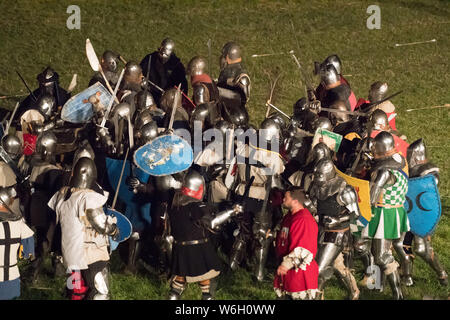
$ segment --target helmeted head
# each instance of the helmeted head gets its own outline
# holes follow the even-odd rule
[[[306,111],[308,110],[308,102],[306,98],[305,97],[301,97],[293,106],[293,114],[296,115],[301,114]]]
[[[101,60],[101,67],[103,71],[115,72],[117,71],[117,67],[119,60],[119,55],[116,53],[110,50],[106,50],[103,54]]]
[[[55,89],[55,83],[57,83],[59,78],[59,75],[52,68],[48,66],[41,73],[37,75],[37,79],[41,90],[41,93],[44,93],[53,94]]]
[[[38,137],[36,142],[35,153],[38,158],[39,159],[43,161],[50,161],[56,150],[57,143],[57,139],[55,135],[52,131],[43,131]]]
[[[165,38],[161,43],[160,47],[158,48],[159,56],[162,62],[165,63],[169,60],[175,48],[175,43],[172,39],[168,38]]]
[[[130,61],[126,63],[123,79],[125,83],[139,84],[139,86],[142,82],[143,78],[142,69],[138,63],[134,61]]]
[[[141,127],[140,131],[139,142],[140,146],[150,142],[158,136],[158,127],[156,121],[150,121]]]
[[[409,145],[407,149],[407,161],[410,168],[414,167],[418,165],[423,164],[427,162],[427,154],[426,147],[424,143],[423,138],[420,138]]]
[[[221,55],[220,60],[220,65],[222,70],[226,65],[240,62],[242,58],[241,55],[242,55],[240,46],[237,43],[233,42],[228,42],[223,46]]]
[[[386,113],[380,109],[376,109],[370,115],[368,124],[370,128],[374,130],[385,131],[389,129],[389,125],[388,118]]]
[[[346,122],[350,120],[350,118],[349,114],[345,113],[335,112],[330,112],[330,118],[337,124]],[[340,100],[338,100],[331,105],[330,108],[337,110],[344,111],[348,111],[347,107],[344,101]]]
[[[259,132],[260,137],[265,140],[269,142],[274,141],[280,141],[281,137],[281,128],[279,124],[273,119],[269,118],[266,118],[261,124]]]
[[[320,72],[320,78],[322,83],[326,86],[332,85],[335,84],[340,81],[340,76],[337,71],[333,64],[329,64],[328,65],[322,66]]]
[[[121,102],[114,107],[113,113],[113,117],[124,118],[126,118],[130,116],[131,114],[131,105],[125,102]]]
[[[152,95],[149,91],[145,90],[141,90],[136,94],[135,98],[136,110],[140,112],[146,109],[155,108],[157,107],[156,103],[153,96]]]
[[[247,129],[248,127],[249,118],[248,113],[246,109],[236,105],[231,105],[233,106],[227,106],[223,108],[223,118],[227,121],[234,125],[237,128]]]
[[[192,77],[198,75],[204,74],[206,70],[207,66],[207,62],[206,59],[200,56],[194,56],[189,62],[187,66],[187,73]]]
[[[192,168],[190,168],[184,177],[181,189],[181,193],[185,195],[198,200],[202,200],[204,196],[205,190],[205,181],[203,177],[199,172]]]
[[[385,98],[388,91],[388,83],[384,82],[377,81],[372,84],[369,90],[368,99],[370,102],[374,102],[379,101]]]
[[[14,200],[17,196],[17,193],[14,186],[7,186],[9,187],[0,186],[0,197],[1,201],[0,202],[0,206],[4,206],[6,204],[7,207],[11,206]]]
[[[217,122],[214,127],[220,131],[223,135],[226,135],[227,131],[233,129],[233,125],[229,122],[225,120],[221,120]]]
[[[37,108],[39,111],[44,117],[47,121],[51,116],[53,111],[55,106],[56,106],[56,100],[54,96],[49,94],[44,94],[39,97],[37,101]]]
[[[324,117],[318,117],[313,123],[312,128],[314,133],[318,128],[330,131],[332,131],[332,126],[331,122],[328,118]]]
[[[150,110],[147,109],[137,113],[137,116],[136,116],[134,125],[135,135],[138,138],[140,135],[140,129],[146,124],[154,120]]]
[[[209,121],[210,115],[210,111],[208,107],[208,104],[204,103],[197,105],[197,106],[193,111],[190,117],[190,124],[191,128],[194,128],[194,123],[198,121],[202,123],[203,130],[207,127],[211,126],[210,125]]]
[[[341,67],[342,66],[340,58],[335,54],[329,56],[324,60],[323,65],[330,65],[330,64],[334,66],[336,71],[338,75],[341,75],[342,70]]]
[[[335,168],[333,163],[331,159],[324,158],[320,160],[319,160],[314,169],[314,183],[317,183],[318,185],[322,185],[334,178],[335,178],[336,174]]]
[[[319,142],[312,148],[308,155],[307,163],[316,164],[321,160],[324,159],[331,159],[331,156],[332,157],[330,148],[324,143],[323,142]]]
[[[78,160],[73,168],[71,178],[69,182],[69,186],[74,188],[87,189],[92,189],[96,183],[97,175],[97,171],[96,166],[94,160],[86,157],[83,157]]]
[[[1,140],[1,144],[3,148],[13,160],[16,160],[20,158],[22,154],[22,144],[20,139],[16,136],[11,134],[6,134],[8,135],[3,136]]]
[[[89,158],[93,160],[95,160],[95,153],[92,147],[87,140],[84,140],[77,149],[74,154],[73,163],[74,166],[78,161],[80,159],[84,157]]]
[[[176,97],[177,89],[175,88],[170,88],[163,93],[160,99],[160,108],[166,113],[167,113],[171,112],[175,97]],[[181,106],[181,100],[177,101],[177,107]],[[179,101],[180,105],[178,105]]]
[[[272,119],[279,125],[281,130],[282,130],[286,129],[287,125],[287,123],[285,119],[280,113],[276,112],[277,113],[270,114],[268,118],[271,119]]]
[[[397,152],[396,148],[395,147],[395,142],[393,137],[392,134],[386,131],[382,131],[374,138],[372,148],[372,153],[375,158],[382,158],[390,156]]]

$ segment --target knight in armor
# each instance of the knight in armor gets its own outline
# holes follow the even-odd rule
[[[375,103],[382,100],[386,98],[388,93],[388,84],[385,82],[377,81],[372,83],[369,90],[367,100],[361,98],[358,102],[358,108],[360,108],[362,112],[371,112],[375,110],[379,109],[383,111],[387,114],[389,126],[394,130],[396,130],[395,122],[396,118],[395,107],[389,99],[379,104],[370,107],[370,103]]]
[[[383,277],[387,278],[391,287],[393,293],[394,299],[403,299],[403,295],[400,283],[400,278],[398,270],[398,264],[393,257],[391,249],[393,245],[402,265],[406,255],[403,249],[403,242],[405,234],[409,229],[409,223],[407,214],[404,208],[404,204],[408,187],[408,177],[402,169],[405,165],[405,160],[396,150],[393,136],[385,131],[381,131],[374,139],[372,148],[372,152],[374,159],[370,174],[370,198],[372,210],[372,217],[368,224],[362,231],[361,237],[371,239],[371,246],[374,257],[375,263],[380,269]]]
[[[209,300],[214,299],[217,283],[216,279],[222,268],[215,249],[210,240],[210,234],[219,228],[219,226],[234,216],[242,212],[242,206],[236,205],[231,209],[213,215],[211,210],[203,200],[206,186],[203,178],[197,171],[190,169],[184,178],[182,187],[175,195],[169,213],[171,224],[171,230],[174,240],[172,268],[172,278],[170,284],[171,289],[169,295],[169,300],[178,300],[183,292],[187,283],[199,283],[202,293],[202,300]]]
[[[175,130],[180,129],[191,130],[190,123],[190,118],[185,108],[182,107],[181,102],[181,98],[175,101],[177,93],[177,88],[173,88],[165,91],[160,100],[160,107],[165,113],[162,123],[164,128],[168,128],[170,121],[172,110],[175,104],[175,112],[174,116],[172,129]]]
[[[186,72],[183,64],[179,58],[176,55],[174,51],[175,47],[175,42],[169,38],[165,38],[161,43],[159,49],[145,56],[140,63],[144,76],[150,81],[164,91],[173,88],[181,83],[181,89],[186,95],[188,92],[188,85],[186,77]],[[149,82],[149,90],[155,99],[158,106],[163,92]]]
[[[241,105],[243,109],[250,98],[251,84],[250,78],[242,64],[241,48],[236,42],[228,42],[223,46],[220,61],[220,73],[217,85],[222,88],[228,89],[236,92],[240,95]]]
[[[20,284],[21,280],[17,263],[18,257],[28,258],[34,255],[34,241],[33,232],[25,222],[20,212],[13,208],[13,204],[16,200],[17,194],[15,186],[5,181],[0,187],[0,252],[3,252],[0,256],[0,300],[10,300],[20,296]],[[8,166],[9,171],[9,176],[15,175]],[[5,170],[1,170],[5,173]]]
[[[230,258],[230,268],[235,271],[242,262],[247,250],[247,245],[253,240],[255,245],[254,254],[256,265],[255,275],[258,281],[263,281],[265,274],[265,266],[268,255],[269,248],[273,236],[271,232],[272,224],[272,214],[271,193],[272,189],[284,189],[279,175],[284,171],[284,161],[279,153],[281,137],[281,127],[272,119],[266,119],[261,124],[259,134],[253,131],[258,138],[259,145],[253,145],[251,139],[247,142],[238,141],[236,153],[236,171],[237,187],[235,191],[235,201],[244,205],[245,210],[238,220],[238,232],[233,245]],[[245,187],[253,176],[255,177],[250,189],[248,197],[243,198]]]
[[[29,180],[31,184],[31,195],[29,203],[25,205],[26,218],[29,222],[36,230],[36,258],[33,262],[34,271],[33,280],[36,281],[43,267],[42,262],[52,250],[56,223],[54,212],[46,205],[52,196],[62,185],[62,178],[63,172],[61,168],[56,165],[54,158],[57,142],[56,137],[52,131],[45,131],[38,136],[36,144],[36,149],[31,159],[30,166],[31,171]]]
[[[431,239],[431,235],[425,237],[421,237],[408,231],[403,242],[403,247],[406,254],[406,258],[402,266],[401,265],[403,279],[406,286],[412,286],[414,282],[412,276],[414,255],[412,247],[414,242],[414,253],[422,258],[437,274],[439,282],[444,286],[448,286],[448,275],[444,268],[440,262],[438,256],[432,246]],[[432,175],[438,185],[439,180],[439,168],[434,164],[428,160],[426,149],[423,139],[419,139],[412,143],[408,148],[407,159],[409,167],[409,177],[411,178]]]
[[[321,291],[323,299],[323,290],[326,282],[334,273],[341,279],[348,291],[350,299],[357,300],[360,292],[357,286],[356,281],[350,270],[344,263],[343,255],[339,254],[350,246],[350,221],[357,218],[360,214],[358,203],[358,197],[354,189],[346,183],[344,179],[337,175],[333,162],[329,159],[324,158],[318,162],[314,170],[314,179],[309,192],[309,197],[317,209],[317,213],[319,218],[319,228],[318,249],[316,260],[319,266],[319,278],[318,289]]]
[[[196,106],[190,119],[197,120],[201,120],[203,123],[203,130],[214,126],[221,118],[221,113],[219,101],[219,92],[215,83],[205,71],[207,63],[206,64],[206,59],[200,56],[196,56],[190,60],[187,67],[187,71],[191,78],[191,83],[193,90],[193,101]]]
[[[321,106],[329,108],[337,101],[344,101],[347,109],[347,111],[352,111],[356,105],[356,98],[354,98],[354,94],[349,85],[345,83],[341,80],[340,76],[337,71],[333,64],[328,64],[321,67],[319,75],[320,75],[321,82],[325,89],[325,92],[319,100],[321,102]]]
[[[31,94],[24,99],[18,107],[16,119],[20,119],[23,113],[28,110],[36,107],[38,99],[43,95],[49,95],[55,98],[56,105],[58,108],[63,106],[70,98],[71,94],[61,87],[59,85],[59,74],[49,67],[47,67],[37,76],[37,80],[39,84],[39,88],[33,91],[33,96]],[[16,125],[20,125],[21,124],[15,121]]]
[[[101,68],[105,76],[111,87],[111,88],[115,88],[118,81],[119,76],[117,68],[119,61],[120,55],[110,50],[106,50],[103,54],[100,62]],[[89,82],[89,86],[93,86],[96,82],[100,82],[106,89],[107,86],[103,77],[100,72],[96,72],[92,77]]]
[[[304,192],[298,187],[291,187],[286,192],[283,201],[283,206],[289,209],[289,213],[284,217],[276,240],[276,250],[279,263],[276,276],[274,280],[274,289],[278,298],[289,298],[293,300],[310,300],[315,299],[318,289],[318,276],[319,272],[317,263],[314,259],[317,251],[317,244],[318,228],[317,223],[309,211],[305,207],[305,202],[308,201]]]
[[[334,54],[329,56],[321,63],[315,62],[315,68],[314,72],[316,75],[320,75],[323,69],[326,69],[326,66],[331,65],[334,67],[338,76],[338,80],[343,84],[350,88],[349,82],[343,77],[342,72],[342,63],[338,55]],[[328,92],[327,84],[322,81],[321,82],[314,92],[308,92],[310,100],[314,100],[315,96],[320,101],[324,100]],[[356,102],[357,104],[356,97],[352,91],[349,98],[349,102],[352,110],[356,109]]]
[[[104,300],[110,298],[109,265],[108,236],[115,237],[119,234],[114,217],[107,216],[103,210],[108,198],[107,191],[104,195],[94,191],[97,176],[94,160],[82,156],[74,166],[69,185],[62,188],[49,200],[48,206],[56,212],[56,219],[61,224],[63,262],[70,274],[73,287],[71,294],[71,300]]]

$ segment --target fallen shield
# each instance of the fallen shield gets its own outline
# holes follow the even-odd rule
[[[421,237],[424,237],[433,233],[438,223],[441,216],[441,203],[438,189],[434,178],[431,174],[422,177],[412,178],[408,179],[408,190],[404,207],[407,212],[411,230],[411,232]]]
[[[118,244],[122,242],[127,240],[131,235],[132,231],[132,226],[130,221],[122,214],[117,211],[113,210],[109,208],[104,209],[104,210],[107,216],[108,215],[114,217],[117,219],[117,226],[119,230],[119,234],[117,239],[116,237],[115,241],[112,237],[109,237],[110,239],[111,252],[117,248]]]
[[[134,162],[138,168],[151,175],[160,176],[172,174],[184,171],[190,167],[193,161],[193,150],[187,141],[176,135],[164,135],[154,139],[154,140],[139,148],[134,155]]]
[[[94,115],[92,104],[88,100],[90,96],[96,95],[100,102],[106,108],[108,105],[112,96],[110,92],[99,82],[98,82],[93,85],[69,99],[64,105],[61,112],[61,119],[68,122],[73,123],[85,123],[89,121]]]

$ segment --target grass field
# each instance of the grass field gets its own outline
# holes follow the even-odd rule
[[[409,143],[423,136],[429,148],[429,156],[441,169],[440,193],[442,200],[443,215],[434,237],[434,247],[446,269],[450,271],[450,223],[449,219],[450,205],[450,141],[448,137],[450,126],[450,109],[444,108],[406,112],[407,109],[441,105],[450,102],[450,1],[439,0],[385,1],[233,1],[108,1],[104,0],[76,1],[81,10],[81,30],[69,30],[65,24],[70,14],[65,11],[74,1],[40,1],[21,0],[0,2],[0,39],[0,95],[27,94],[15,71],[19,71],[33,89],[37,85],[36,76],[49,64],[60,74],[62,87],[67,87],[74,73],[78,74],[76,93],[86,88],[92,73],[85,54],[85,39],[90,38],[98,55],[108,48],[118,51],[128,60],[140,61],[146,54],[156,49],[163,38],[169,36],[176,41],[176,53],[185,65],[195,54],[208,57],[207,40],[212,39],[211,76],[218,77],[220,51],[224,43],[233,40],[242,45],[244,62],[252,81],[252,92],[248,107],[252,123],[258,125],[263,119],[265,112],[264,105],[269,96],[270,80],[281,74],[272,102],[290,114],[293,102],[304,95],[304,84],[299,72],[289,54],[252,58],[253,54],[279,53],[294,50],[305,68],[312,73],[313,61],[321,61],[330,54],[337,53],[343,62],[343,71],[357,97],[366,97],[371,83],[378,80],[388,82],[391,93],[404,89],[402,94],[393,99],[398,114],[397,128],[408,137]],[[112,291],[115,299],[164,299],[168,290],[166,280],[143,271],[137,276],[127,276],[119,273],[120,264],[114,255]],[[253,282],[248,272],[241,270],[235,274],[222,276],[217,297],[221,299],[274,299],[270,282],[259,284]],[[421,299],[426,296],[447,300],[448,290],[440,287],[433,272],[419,257],[414,266],[415,287],[404,289],[407,299]],[[22,299],[60,299],[66,280],[45,278],[36,286],[42,289],[23,287]],[[373,4],[379,5],[381,12],[381,30],[370,30],[366,27],[367,7]],[[338,281],[333,279],[326,289],[326,299],[346,299],[346,293]],[[388,287],[383,294],[362,290],[361,299],[388,299],[392,296]],[[201,292],[194,286],[186,292],[184,299],[197,299]],[[393,44],[432,40],[437,39],[435,43],[397,47]],[[0,99],[0,107],[13,108],[15,100]],[[356,277],[361,278],[362,266],[356,263]]]

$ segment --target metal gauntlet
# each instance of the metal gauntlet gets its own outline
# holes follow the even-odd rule
[[[86,209],[86,215],[88,220],[92,226],[98,233],[106,235],[114,236],[118,234],[118,229],[116,224],[109,221],[107,217],[102,208],[98,208],[94,209]]]

